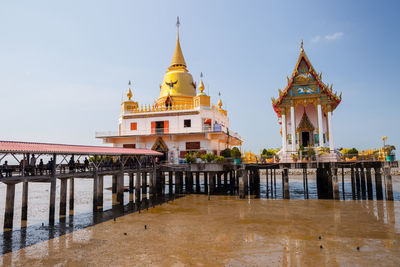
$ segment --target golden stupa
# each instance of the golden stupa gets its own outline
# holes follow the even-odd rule
[[[170,65],[167,71],[164,76],[162,83],[160,86],[160,93],[159,97],[157,101],[157,105],[162,106],[168,101],[170,101],[172,105],[193,105],[193,99],[196,95],[196,84],[194,83],[192,75],[188,72],[187,67],[182,51],[180,44],[179,35],[179,21],[177,24],[178,28],[177,39],[176,45],[173,57]]]

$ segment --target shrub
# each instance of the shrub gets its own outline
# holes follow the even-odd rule
[[[358,155],[359,152],[358,151],[356,148],[353,148],[349,149],[343,148],[341,151],[342,154],[347,155],[353,154]]]
[[[234,147],[233,149],[232,147],[231,153],[232,157],[236,159],[237,159],[241,158],[241,154],[240,150],[236,147]]]
[[[190,163],[195,163],[197,157],[197,153],[193,152],[189,152],[185,154],[185,162]]]
[[[270,148],[272,149],[263,149],[262,154],[262,156],[272,156],[276,155],[277,151],[278,150],[274,149]]]
[[[224,163],[225,161],[225,157],[221,156],[215,156],[215,162],[218,163]]]
[[[224,158],[228,158],[232,157],[231,153],[231,149],[227,148],[226,149],[221,151],[221,156],[226,157]]]
[[[213,161],[215,159],[215,155],[212,153],[209,153],[201,155],[201,159],[204,160],[209,163]]]

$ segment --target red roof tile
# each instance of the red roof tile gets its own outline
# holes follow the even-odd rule
[[[161,156],[162,153],[147,149],[122,148],[114,147],[91,146],[71,145],[60,144],[38,143],[26,142],[4,141],[0,141],[0,152],[5,153],[40,153],[51,154],[55,153],[60,154],[82,154],[105,155],[144,155]]]

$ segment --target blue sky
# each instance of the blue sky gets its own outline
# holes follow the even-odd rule
[[[245,138],[244,148],[257,152],[263,147],[279,147],[281,142],[276,115],[273,111],[270,98],[278,95],[278,89],[286,86],[286,76],[291,74],[298,56],[302,39],[307,54],[316,70],[323,73],[322,79],[326,83],[333,83],[333,89],[343,93],[343,101],[333,114],[334,140],[336,147],[372,148],[381,145],[381,135],[388,135],[388,142],[400,147],[399,103],[400,37],[398,16],[399,4],[395,1],[9,1],[2,0],[0,4],[0,139],[85,144],[101,144],[94,137],[95,131],[116,130],[122,95],[126,93],[128,80],[132,80],[134,98],[142,103],[152,103],[159,93],[159,85],[173,55],[176,37],[176,15],[181,19],[181,45],[189,70],[197,81],[203,71],[206,88],[215,104],[220,90],[224,105],[228,110],[232,129]]]

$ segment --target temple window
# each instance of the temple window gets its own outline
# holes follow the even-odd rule
[[[137,124],[138,123],[134,122],[130,124],[130,127],[131,131],[137,130]]]
[[[184,121],[184,127],[187,128],[191,127],[191,120],[189,119],[185,120]]]

